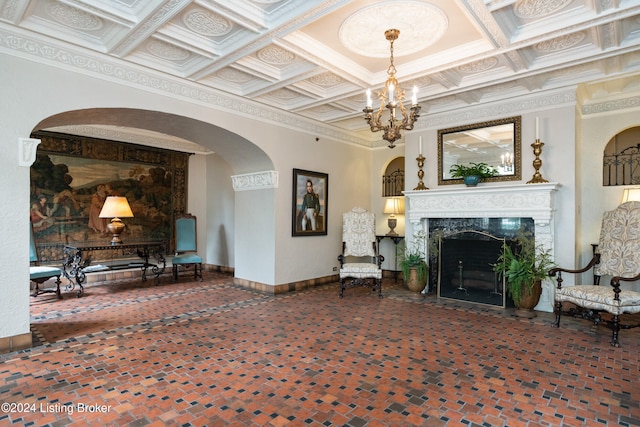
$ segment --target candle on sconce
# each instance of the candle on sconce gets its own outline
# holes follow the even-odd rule
[[[412,105],[417,105],[417,94],[418,90],[417,86],[415,86],[413,87],[412,100]]]
[[[536,117],[535,126],[535,139],[538,140],[539,140],[539,119],[540,118]]]
[[[366,104],[367,108],[371,108],[372,107],[371,90],[369,89],[367,89],[366,94]]]
[[[419,154],[421,157],[422,153],[422,136],[420,136],[419,139]]]

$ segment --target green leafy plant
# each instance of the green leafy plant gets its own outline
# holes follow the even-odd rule
[[[415,253],[405,253],[402,257],[399,262],[400,269],[402,270],[403,276],[405,280],[409,279],[410,270],[416,268],[418,276],[418,280],[422,282],[426,281],[428,274],[429,269],[427,264],[423,257],[419,254]]]
[[[400,255],[398,264],[403,274],[405,281],[409,279],[410,269],[417,269],[418,280],[421,282],[426,282],[428,275],[429,268],[426,259],[425,249],[426,241],[423,231],[414,235],[414,241],[410,248],[405,247],[403,252]]]
[[[452,178],[464,178],[468,176],[478,176],[482,179],[492,177],[496,175],[498,171],[493,167],[490,166],[485,163],[475,163],[473,162],[468,165],[456,164],[451,166],[449,171]]]
[[[509,294],[516,305],[518,305],[522,297],[531,294],[536,281],[541,281],[547,277],[549,270],[556,267],[549,249],[546,250],[540,245],[536,247],[533,237],[528,234],[521,233],[516,237],[517,249],[512,249],[509,245],[505,244],[496,264],[493,265],[493,270],[500,275],[505,275],[507,292]]]

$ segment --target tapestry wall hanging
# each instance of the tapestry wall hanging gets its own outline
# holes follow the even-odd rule
[[[186,186],[189,154],[151,147],[61,134],[38,132],[31,136],[41,140],[34,163],[31,167],[30,214],[42,261],[62,260],[64,244],[95,243],[109,242],[111,236],[106,227],[108,219],[98,217],[106,196],[126,196],[135,217],[126,219],[127,228],[121,235],[129,240],[165,240],[169,254],[173,249],[173,224],[176,215],[185,213],[186,199]],[[46,219],[39,217],[38,212],[43,213]]]

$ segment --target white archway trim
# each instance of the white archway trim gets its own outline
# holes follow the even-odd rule
[[[25,138],[19,138],[19,145],[18,156],[19,154],[18,164],[21,166],[25,166],[30,167],[33,163],[35,161],[36,155],[37,146],[41,143],[41,139]]]
[[[240,191],[255,190],[271,188],[278,188],[278,172],[272,170],[270,171],[265,171],[236,175],[231,176],[234,191]]]

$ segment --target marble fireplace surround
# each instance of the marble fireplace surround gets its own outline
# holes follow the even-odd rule
[[[414,232],[420,230],[429,231],[428,222],[430,218],[532,218],[534,222],[534,232],[536,244],[554,253],[554,194],[560,185],[556,183],[541,183],[537,184],[516,184],[492,186],[462,187],[404,192],[407,199],[405,217],[407,222],[411,223]],[[541,298],[535,310],[553,312],[553,282],[545,281]]]

